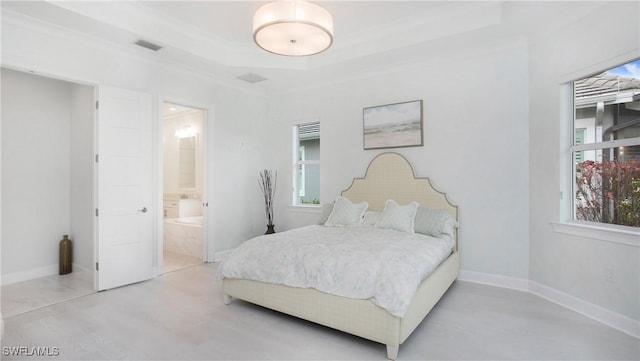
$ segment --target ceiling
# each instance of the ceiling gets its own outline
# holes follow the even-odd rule
[[[494,1],[314,1],[332,13],[334,20],[334,42],[331,48],[320,54],[307,57],[285,57],[265,52],[252,42],[252,17],[255,10],[267,1],[54,1],[6,1],[2,2],[3,16],[26,16],[91,38],[107,46],[193,70],[234,86],[251,88],[266,94],[288,91],[302,85],[331,81],[357,76],[363,72],[377,71],[433,57],[436,51],[451,50],[472,46],[484,37],[498,38],[535,28],[537,23],[529,11],[538,8]],[[156,52],[134,45],[140,38],[163,47]],[[239,79],[242,75],[259,76],[267,80],[251,83]]]

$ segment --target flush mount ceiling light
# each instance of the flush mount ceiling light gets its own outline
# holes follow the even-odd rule
[[[289,56],[305,56],[317,54],[329,48],[333,41],[333,20],[331,14],[323,8],[310,2],[293,0],[271,2],[264,5],[255,12],[253,20],[253,34],[255,43],[265,50],[272,53]]]

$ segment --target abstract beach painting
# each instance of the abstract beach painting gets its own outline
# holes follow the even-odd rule
[[[374,149],[400,147],[423,146],[423,131],[422,100],[406,102],[365,108],[363,110],[363,127],[364,149]]]

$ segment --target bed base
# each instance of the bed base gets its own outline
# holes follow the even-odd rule
[[[240,279],[223,279],[224,304],[230,304],[233,297],[303,319],[387,345],[387,357],[392,360],[396,359],[400,346],[412,333],[459,275],[460,263],[459,252],[456,250],[420,285],[404,317],[400,318],[392,315],[368,300],[359,300],[332,295],[310,288],[296,288],[287,286]]]

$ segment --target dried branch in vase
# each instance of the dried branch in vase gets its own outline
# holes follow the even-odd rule
[[[277,179],[277,171],[274,171],[265,169],[260,173],[260,177],[259,184],[262,190],[264,196],[265,206],[265,211],[267,219],[267,225],[272,227],[274,218],[273,209],[273,204],[275,196]]]

